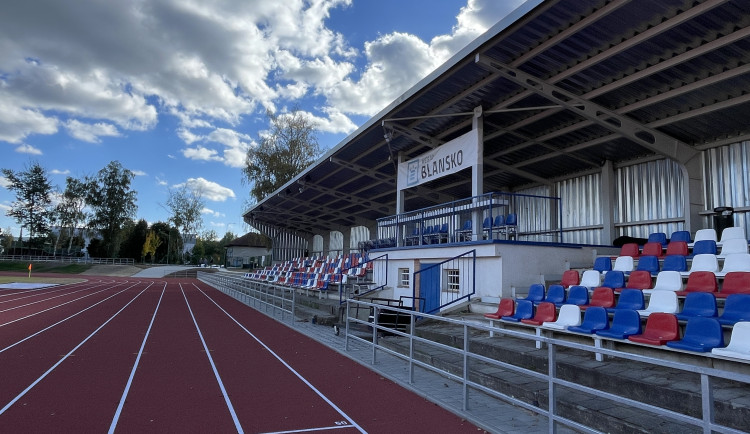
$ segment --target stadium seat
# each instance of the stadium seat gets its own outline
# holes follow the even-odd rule
[[[679,340],[679,327],[677,317],[670,313],[665,313],[657,312],[649,316],[643,333],[628,336],[628,339],[633,342],[652,345],[663,345],[670,341]]]
[[[715,348],[711,350],[714,355],[725,357],[728,357],[750,361],[750,322],[742,321],[744,322],[737,322],[733,327],[729,343],[725,348]]]
[[[643,310],[645,306],[645,299],[642,291],[638,289],[626,288],[621,291],[621,292],[618,298],[617,303],[613,308],[607,308],[607,311],[611,313],[616,311],[625,309],[634,310]]]
[[[601,273],[605,273],[612,270],[612,263],[610,257],[601,256],[596,258],[593,265],[593,269]]]
[[[612,308],[615,304],[614,289],[607,287],[599,287],[594,289],[589,303],[584,305],[580,305],[582,310],[586,310],[591,307]]]
[[[682,310],[676,315],[679,320],[687,320],[692,317],[698,316],[707,317],[717,317],[718,313],[716,299],[713,294],[704,292],[693,292],[686,295]]]
[[[495,313],[488,313],[484,314],[484,317],[492,319],[499,319],[505,316],[513,316],[515,309],[515,300],[508,298],[502,298]]]
[[[699,240],[701,241],[696,241],[693,247],[692,251],[692,255],[707,254],[717,255],[717,246],[715,241],[711,240]]]
[[[563,272],[561,283],[562,287],[568,288],[571,286],[580,284],[580,275],[578,270],[567,270]]]
[[[679,272],[671,271],[662,271],[657,276],[653,289],[643,291],[646,295],[656,291],[677,291],[682,290],[683,283],[681,274]]]
[[[683,350],[699,352],[710,352],[714,348],[720,347],[724,346],[723,337],[723,333],[721,325],[715,318],[696,317],[688,319],[683,338],[679,340],[666,342],[667,347]]]
[[[618,339],[627,339],[628,336],[641,334],[641,319],[636,310],[628,309],[618,309],[615,312],[609,329],[601,330],[596,331],[596,335],[609,338]]]
[[[693,272],[698,271],[708,271],[716,273],[720,271],[717,257],[713,254],[699,254],[694,256],[691,263],[690,268],[687,272],[682,272],[682,275],[687,275]]]
[[[730,272],[750,272],[750,253],[734,253],[727,256],[724,260],[723,265],[720,271],[715,274],[722,277]]]
[[[721,287],[720,292],[714,295],[718,298],[725,298],[729,295],[735,293],[743,293],[750,294],[750,272],[729,272],[724,277]]]
[[[661,243],[657,242],[647,242],[643,247],[641,252],[641,256],[652,256],[661,257],[664,253],[663,248],[665,247]]]
[[[721,250],[717,257],[721,258],[725,258],[729,255],[737,253],[748,253],[748,244],[747,240],[738,238],[736,239],[730,239],[726,241],[722,244]]]
[[[605,330],[609,328],[609,319],[605,308],[597,306],[592,306],[584,312],[583,320],[579,326],[569,326],[568,331],[581,333],[592,334],[601,330]]]
[[[718,246],[722,246],[724,242],[725,242],[731,239],[742,239],[748,241],[746,236],[744,227],[727,227],[722,231],[720,239],[717,243]]]
[[[437,234],[438,243],[448,242],[449,240],[449,228],[448,223],[443,223],[440,227],[440,228]],[[369,263],[372,264],[372,262]]]
[[[499,238],[499,237],[501,230],[505,225],[505,215],[501,214],[500,214],[496,216],[493,224],[492,231],[493,238]]]
[[[549,287],[544,298],[540,303],[545,302],[549,302],[555,304],[561,304],[565,302],[566,294],[565,288],[559,284],[553,284],[549,286]]]
[[[621,271],[627,274],[633,271],[634,265],[634,259],[630,256],[618,256],[615,260],[611,270],[617,271]]]
[[[646,309],[638,310],[639,315],[644,316],[649,316],[654,313],[668,313],[673,314],[679,311],[679,307],[677,294],[673,291],[655,291],[651,293]]]
[[[518,300],[516,304],[516,309],[514,314],[501,317],[502,320],[514,322],[519,322],[523,319],[530,319],[533,315],[533,303],[528,300]]]
[[[538,326],[547,321],[554,321],[556,316],[556,308],[554,304],[550,302],[541,302],[536,308],[536,312],[532,318],[525,319],[521,319],[521,323]]]
[[[684,290],[676,291],[677,295],[682,296],[692,292],[703,292],[714,293],[718,292],[718,284],[716,276],[713,272],[705,271],[696,271],[689,274]]]
[[[652,274],[656,275],[660,270],[659,258],[656,256],[651,255],[647,256],[642,256],[639,258],[636,270],[647,271]]]
[[[640,270],[636,270],[629,275],[628,281],[626,285],[626,288],[642,290],[651,289],[653,283],[651,274],[647,271]]]
[[[601,275],[598,271],[594,270],[585,270],[581,278],[580,286],[582,286],[593,289],[593,288],[601,286]]]
[[[649,234],[647,241],[647,243],[653,242],[657,242],[661,244],[662,246],[666,246],[667,244],[667,238],[666,233],[660,232],[657,232]]]
[[[620,252],[620,256],[630,256],[637,259],[640,255],[640,249],[637,243],[626,243],[621,246]]]
[[[471,240],[472,230],[472,222],[470,219],[465,221],[461,229],[456,232],[456,241],[460,242],[461,241]]]
[[[670,243],[675,241],[689,243],[692,241],[691,236],[689,231],[685,230],[679,230],[681,231],[676,231],[672,232],[670,239]]]
[[[559,330],[563,330],[570,326],[577,326],[581,324],[581,311],[579,306],[571,304],[566,304],[561,307],[556,321],[552,322],[544,322],[541,326]]]
[[[543,284],[533,284],[529,286],[529,291],[526,297],[518,299],[521,300],[525,300],[529,301],[533,303],[537,303],[543,301],[545,294],[545,288]]]
[[[689,253],[688,245],[687,242],[681,241],[671,241],[667,246],[665,254],[666,256],[673,255],[678,255],[687,256]]]
[[[564,303],[558,304],[558,306],[568,305],[568,304],[580,306],[589,304],[589,293],[588,288],[580,285],[575,285],[568,290],[568,294],[567,298]]]
[[[680,255],[669,255],[664,258],[662,266],[662,271],[670,271],[685,272],[688,270],[687,265],[686,256]]]
[[[617,289],[625,287],[625,276],[622,271],[612,270],[604,275],[603,281],[600,286],[611,287],[609,288]]]
[[[511,238],[515,236],[518,222],[516,213],[509,213],[505,218],[505,223],[500,229],[498,233],[499,237],[501,234],[506,240]]]
[[[719,322],[724,325],[732,325],[741,321],[750,321],[750,294],[731,294],[726,299],[723,311],[718,318]]]
[[[484,218],[482,225],[483,234],[487,239],[491,238],[492,231],[493,227],[493,218],[490,216]]]
[[[705,229],[701,229],[697,231],[693,242],[696,244],[701,241],[713,241],[715,244],[718,240],[717,235],[715,229],[711,228],[707,228]]]

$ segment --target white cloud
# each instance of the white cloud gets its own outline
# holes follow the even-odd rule
[[[164,180],[157,176],[156,179],[156,181],[157,185],[162,186],[166,186],[168,185],[167,181]]]
[[[223,202],[230,198],[235,198],[235,193],[229,188],[222,186],[219,184],[205,179],[201,177],[196,178],[190,178],[184,183],[179,184],[172,186],[175,188],[179,188],[186,186],[200,195],[207,200],[218,202]]]
[[[10,186],[10,181],[6,178],[2,176],[0,176],[0,187],[7,188]]]
[[[222,218],[226,217],[226,214],[204,207],[201,211],[201,214]]]
[[[74,119],[65,123],[65,126],[71,136],[80,140],[91,143],[101,143],[100,137],[120,137],[121,135],[117,128],[112,124],[101,122],[93,124],[84,123]]]
[[[56,175],[68,175],[71,173],[70,170],[65,169],[67,170],[52,169],[50,172],[51,174]]]
[[[218,156],[218,151],[211,149],[206,148],[202,146],[198,146],[194,148],[186,148],[182,149],[183,156],[189,159],[197,160],[202,161],[222,161],[222,158]]]
[[[145,171],[139,170],[131,170],[132,173],[136,176],[147,176],[147,174]]]
[[[41,150],[35,147],[28,144],[21,144],[15,148],[15,152],[33,155],[42,155],[43,153]]]

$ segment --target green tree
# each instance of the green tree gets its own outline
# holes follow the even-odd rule
[[[151,257],[151,261],[153,264],[156,254],[157,250],[162,243],[162,241],[158,234],[153,230],[148,230],[145,241],[143,245],[142,252],[142,256],[145,260],[145,258],[150,255]]]
[[[112,161],[106,167],[102,169],[93,177],[88,179],[88,193],[86,197],[86,203],[94,210],[88,225],[100,232],[107,256],[114,257],[119,251],[120,233],[125,223],[133,218],[137,210],[136,199],[137,192],[131,189],[130,185],[135,175],[129,170],[124,168],[119,161]]]
[[[244,182],[252,186],[250,194],[256,201],[260,201],[269,194],[275,191],[296,176],[316,160],[322,152],[315,135],[315,124],[302,112],[296,108],[289,113],[277,115],[268,110],[266,114],[270,124],[270,131],[260,136],[258,145],[249,147],[246,156],[245,165],[242,170]]]
[[[45,237],[50,231],[51,205],[51,185],[48,179],[46,171],[38,162],[34,162],[23,171],[15,172],[9,169],[2,169],[2,173],[9,183],[7,188],[15,193],[16,200],[5,214],[15,219],[21,227],[19,239],[23,239],[23,228],[29,229],[29,238],[33,239],[38,236]]]
[[[70,254],[75,236],[75,231],[84,221],[86,217],[84,210],[86,205],[87,183],[83,180],[71,177],[66,177],[66,187],[61,196],[61,200],[55,208],[55,213],[60,225],[60,239],[63,235],[63,229],[67,229],[68,244],[66,253]]]
[[[205,205],[200,191],[196,191],[184,184],[179,190],[169,190],[167,202],[166,204],[169,209],[171,215],[169,221],[176,227],[175,245],[170,247],[169,252],[171,256],[169,262],[173,262],[172,257],[176,262],[182,258],[180,254],[184,241],[181,235],[195,236],[202,225],[202,211]],[[175,255],[171,254],[174,251]]]
[[[142,248],[145,242],[148,231],[148,224],[144,219],[140,219],[138,222],[128,221],[124,226],[122,237],[123,240],[120,247],[119,257],[124,258],[131,258],[137,261],[141,261],[143,257],[142,252]]]

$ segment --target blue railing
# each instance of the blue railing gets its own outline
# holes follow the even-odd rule
[[[464,300],[469,300],[476,292],[476,250],[472,250],[462,254],[413,272],[412,277],[412,298],[423,300],[425,302],[416,308],[425,313],[437,313],[446,307]]]

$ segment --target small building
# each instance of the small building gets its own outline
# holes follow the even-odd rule
[[[225,267],[248,268],[254,268],[258,266],[263,266],[270,263],[271,247],[271,240],[267,237],[261,234],[254,232],[250,232],[242,236],[233,240],[225,246]]]

